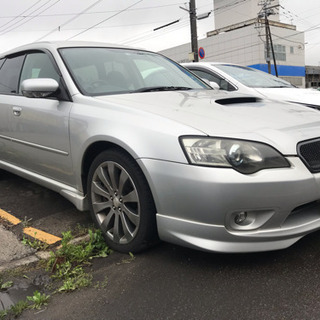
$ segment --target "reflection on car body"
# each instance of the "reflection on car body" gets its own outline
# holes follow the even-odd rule
[[[166,57],[147,51],[96,43],[72,42],[46,42],[27,45],[8,52],[0,57],[0,167],[52,189],[68,199],[80,210],[90,209],[93,220],[101,229],[110,247],[123,252],[138,252],[161,239],[174,243],[203,250],[226,252],[250,252],[280,249],[288,247],[305,235],[320,228],[320,138],[319,134],[320,112],[292,104],[272,102],[245,95],[214,90],[196,76]]]

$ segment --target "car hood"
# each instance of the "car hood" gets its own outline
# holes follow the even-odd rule
[[[298,142],[306,140],[320,136],[320,113],[314,109],[288,103],[280,103],[263,100],[256,100],[246,95],[236,95],[228,93],[217,93],[213,90],[195,90],[193,91],[181,91],[159,92],[142,93],[108,96],[95,98],[116,106],[128,108],[155,115],[169,119],[199,131],[199,134],[204,134],[210,136],[215,136],[254,140],[264,142],[272,145],[284,154],[296,154],[296,146]],[[180,135],[194,134],[194,130],[187,131]],[[170,127],[165,129],[169,131]]]
[[[299,103],[316,107],[320,108],[320,92],[316,90],[311,89],[289,88],[253,88],[258,92],[268,99],[277,100],[283,100],[285,101]]]

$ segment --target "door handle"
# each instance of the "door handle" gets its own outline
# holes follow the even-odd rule
[[[12,108],[14,116],[20,116],[21,114],[22,108],[20,107],[14,107]]]

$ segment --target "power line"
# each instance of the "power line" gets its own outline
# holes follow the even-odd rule
[[[297,43],[303,46],[304,48],[304,43],[300,42],[301,41],[288,40],[287,38],[291,37],[289,35],[286,39],[286,37],[282,37],[278,35],[272,33],[272,36],[276,37],[283,40],[293,43]]]
[[[224,5],[213,10],[216,14],[220,14],[220,12],[217,12],[217,11],[230,8],[230,7],[237,6],[244,2],[249,1],[247,0],[237,0],[232,3],[226,4],[228,5]],[[225,10],[221,12],[222,14]]]
[[[23,19],[25,18],[24,13],[28,11],[35,6],[40,2],[43,0],[39,0],[31,6],[29,7],[17,16],[11,17],[8,18],[13,18],[11,20],[7,22],[0,26],[0,29],[5,26],[9,24],[13,21],[20,17],[24,18]]]
[[[38,14],[36,16],[32,17],[26,21],[25,21],[18,25],[14,27],[12,27],[21,21],[20,19],[20,21],[5,29],[0,33],[0,36],[5,34],[27,23],[37,17],[43,12],[44,12],[52,7],[57,4],[61,0],[56,0],[53,4],[46,8]],[[39,9],[43,7],[50,2],[52,1],[50,0],[48,0],[46,3],[39,8],[35,10],[34,11],[34,12],[39,10]]]
[[[182,4],[180,1],[179,3],[164,5],[145,7],[128,9],[128,11],[131,11],[152,10],[160,8],[177,6]],[[57,14],[49,14],[41,15],[41,17],[49,17],[68,16],[73,16],[79,14],[77,13],[59,13]],[[95,11],[82,13],[82,14],[87,15],[101,14],[118,12],[118,10],[107,10],[103,11]],[[0,19],[17,18],[21,17],[24,18],[31,17],[35,17],[37,16],[29,15],[23,15],[24,12],[16,16],[0,16]],[[43,0],[39,0],[38,2],[42,1]]]
[[[176,31],[185,27],[188,26],[189,22],[187,21],[183,21],[183,23],[179,23],[181,24],[173,29],[172,29],[164,31],[161,33],[156,34],[152,31],[148,31],[146,35],[140,34],[142,35],[135,37],[137,38],[132,38],[132,37],[123,41],[120,41],[120,44],[132,44],[149,40],[162,36],[167,33],[171,33],[174,31]]]
[[[76,19],[87,11],[94,7],[103,0],[99,0],[97,1],[88,7],[86,8],[75,16],[68,20],[60,26],[58,28],[60,31],[60,28],[68,24]],[[51,34],[57,31],[57,28],[55,28],[43,36],[36,40],[37,41],[39,41],[45,38]]]
[[[126,11],[130,8],[134,6],[143,1],[144,0],[140,0],[122,10],[119,11],[113,15],[99,22],[84,30],[69,38],[66,40],[70,40],[90,30],[95,28],[97,26],[105,22],[122,13]]]

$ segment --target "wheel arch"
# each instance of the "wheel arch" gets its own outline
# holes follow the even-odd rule
[[[148,187],[152,196],[152,199],[155,205],[154,196],[150,184],[148,180],[148,176],[145,174],[144,170],[136,159],[136,157],[127,150],[118,144],[112,142],[106,141],[97,141],[88,146],[84,154],[82,161],[81,177],[81,181],[84,193],[86,196],[88,190],[87,181],[88,176],[91,165],[93,161],[98,155],[104,151],[112,149],[120,151],[125,153],[135,161],[138,166],[143,174],[145,179],[148,184]]]

